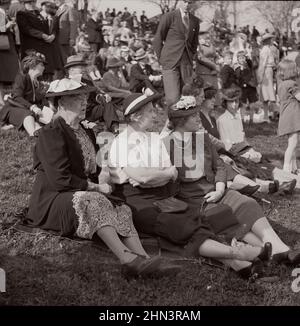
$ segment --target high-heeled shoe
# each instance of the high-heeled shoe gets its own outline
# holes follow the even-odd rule
[[[236,272],[242,278],[249,281],[253,282],[260,277],[262,277],[263,273],[263,264],[261,260],[259,259],[255,259],[252,263],[252,264]]]
[[[261,253],[259,254],[257,258],[258,258],[262,261],[269,261],[271,259],[272,251],[272,244],[270,242],[266,242],[263,248],[262,249]]]

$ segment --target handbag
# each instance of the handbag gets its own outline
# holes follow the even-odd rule
[[[168,198],[156,201],[152,204],[161,212],[168,213],[174,213],[185,212],[188,208],[188,204],[185,202],[178,199],[174,197],[170,197]]]
[[[214,232],[214,233],[218,234],[221,233],[231,227],[240,225],[232,210],[228,205],[221,203],[220,203],[213,207],[206,210],[205,209],[208,204],[205,200],[202,204],[201,209],[201,214],[206,217],[206,218],[208,222],[211,226]]]
[[[0,50],[8,50],[10,49],[10,45],[8,37],[6,34],[0,34]]]

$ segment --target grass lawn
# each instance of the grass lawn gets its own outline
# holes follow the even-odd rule
[[[126,281],[120,274],[119,263],[108,250],[86,241],[76,242],[46,234],[29,234],[18,232],[10,228],[16,220],[14,214],[27,205],[35,175],[32,166],[31,154],[33,143],[24,133],[18,133],[15,129],[4,132],[0,131],[0,267],[6,271],[7,283],[6,293],[0,293],[0,305],[161,305],[300,305],[300,295],[290,290],[293,279],[291,267],[269,265],[266,269],[266,274],[278,276],[271,282],[268,278],[253,283],[249,283],[237,277],[233,272],[210,266],[198,260],[181,260],[183,271],[174,278],[169,278]],[[275,209],[269,214],[270,221],[283,240],[292,246],[300,247],[300,196],[299,192],[287,198],[273,196],[266,198],[275,204]],[[282,162],[285,140],[275,137],[276,125],[269,126],[256,126],[246,131],[251,143],[259,150]],[[268,205],[264,209],[268,211]]]

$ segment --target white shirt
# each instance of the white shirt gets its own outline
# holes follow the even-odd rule
[[[228,111],[226,110],[217,120],[217,126],[220,136],[221,141],[224,143],[226,150],[229,150],[232,146],[234,144],[244,141],[245,135],[243,128],[243,126],[240,112],[238,110],[238,113],[234,116]]]
[[[124,172],[124,167],[134,167],[132,168],[143,167],[160,168],[169,167],[172,165],[167,151],[158,133],[147,133],[135,131],[132,127],[129,126],[115,138],[111,146],[109,154],[109,162],[110,174],[112,182],[118,184],[122,184],[128,182],[129,176]]]

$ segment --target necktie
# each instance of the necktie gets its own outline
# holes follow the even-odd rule
[[[183,20],[184,22],[185,27],[188,29],[189,25],[189,17],[188,13],[185,13]]]
[[[52,33],[53,26],[53,22],[52,18],[48,18],[48,20],[49,32]]]

